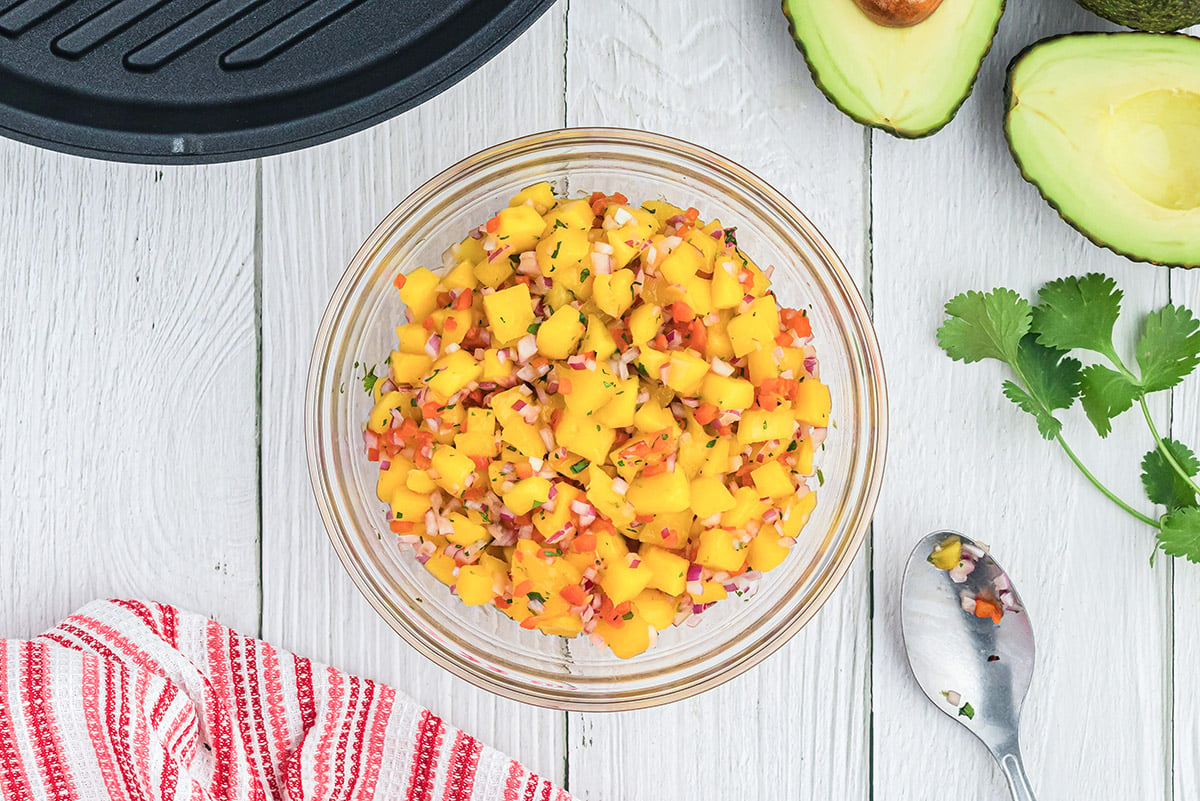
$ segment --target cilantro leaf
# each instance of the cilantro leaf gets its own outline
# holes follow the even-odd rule
[[[363,376],[363,385],[365,392],[369,394],[372,393],[376,384],[379,379],[375,372],[375,366],[372,366],[368,372]]]
[[[969,719],[973,719],[975,715],[975,711],[972,705],[969,702],[964,704],[958,711],[958,716],[966,717]]]
[[[1120,311],[1123,294],[1112,278],[1099,273],[1061,278],[1044,285],[1039,292],[1040,304],[1032,309],[1032,330],[1038,334],[1038,342],[1045,346],[1065,350],[1080,348],[1107,355],[1114,352],[1113,330]]]
[[[1147,453],[1142,462],[1142,481],[1149,499],[1154,503],[1163,505],[1170,509],[1197,506],[1197,500],[1195,492],[1170,464],[1160,450],[1156,448]],[[1165,439],[1163,443],[1171,453],[1175,460],[1189,476],[1196,476],[1200,471],[1200,461],[1187,446],[1175,440]]]
[[[999,288],[987,294],[971,291],[955,296],[945,306],[945,312],[951,318],[944,322],[937,332],[938,343],[951,358],[969,363],[991,358],[1011,364],[1016,362],[1021,340],[1030,329],[1031,309],[1029,302],[1012,290]]]
[[[1080,391],[1081,363],[1060,351],[1048,348],[1037,343],[1035,335],[1029,334],[1021,340],[1014,368],[1025,383],[1024,387],[1007,380],[1003,386],[1005,396],[1019,407],[1036,418],[1039,431],[1045,439],[1053,439],[1060,433],[1062,424],[1052,413],[1057,410],[1070,408]]]
[[[1090,365],[1083,369],[1081,376],[1081,405],[1099,435],[1105,438],[1111,431],[1111,420],[1128,410],[1142,394],[1141,388],[1126,376],[1101,365]]]
[[[1142,385],[1147,393],[1174,387],[1200,363],[1200,321],[1186,308],[1169,304],[1162,309],[1149,315],[1146,320],[1136,348],[1136,357],[1142,373]]]
[[[1165,553],[1172,556],[1185,558],[1189,561],[1200,563],[1200,508],[1190,507],[1171,512],[1161,519],[1161,528],[1158,538],[1159,545]]]

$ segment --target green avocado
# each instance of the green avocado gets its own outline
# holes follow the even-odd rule
[[[1096,243],[1136,260],[1174,266],[1200,266],[1200,40],[1183,35],[1126,32],[1069,35],[1043,40],[1017,56],[1008,67],[1006,133],[1011,151],[1023,174],[1064,219]]]
[[[1200,23],[1200,0],[1077,0],[1080,5],[1096,14],[1121,25],[1145,31],[1163,32],[1176,30]]]
[[[1004,8],[1004,0],[943,0],[927,18],[907,27],[889,27],[871,20],[854,0],[783,0],[783,11],[817,85],[834,105],[857,121],[907,139],[930,135],[948,124],[971,91],[981,63],[989,49]]]

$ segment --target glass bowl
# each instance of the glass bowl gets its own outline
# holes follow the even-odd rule
[[[551,708],[588,711],[633,709],[685,698],[735,677],[777,650],[815,615],[847,570],[859,548],[876,504],[886,449],[886,391],[877,341],[859,291],[836,254],[807,218],[783,196],[745,169],[696,145],[648,133],[615,129],[568,129],[529,136],[490,148],[445,170],[407,197],[369,236],[339,282],[320,325],[309,371],[305,412],[308,466],[321,514],[338,557],[373,607],[415,649],[461,678],[506,697]],[[362,366],[383,362],[391,348],[404,308],[392,284],[397,273],[421,266],[439,269],[443,250],[489,218],[521,188],[548,179],[560,195],[619,191],[636,203],[659,198],[736,226],[739,244],[760,266],[775,265],[773,284],[782,304],[809,310],[823,379],[832,389],[833,407],[828,438],[817,459],[823,475],[816,511],[786,561],[763,577],[754,596],[723,601],[703,613],[699,626],[667,629],[648,652],[623,661],[584,637],[568,640],[523,629],[492,607],[466,607],[419,564],[389,531],[384,506],[375,496],[377,465],[366,460],[361,431],[372,402],[362,390]]]

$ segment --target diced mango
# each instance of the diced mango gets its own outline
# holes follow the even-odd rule
[[[735,506],[723,513],[721,522],[723,526],[734,529],[744,528],[750,519],[760,517],[767,507],[766,503],[761,500],[756,489],[748,487],[740,487],[734,493]]]
[[[783,562],[791,550],[779,543],[780,537],[777,531],[772,527],[763,527],[751,541],[748,547],[748,554],[747,565],[752,570],[765,572],[773,569]]]
[[[782,526],[785,536],[796,537],[800,531],[809,520],[817,502],[817,493],[811,491],[800,497],[794,497],[786,503],[782,517]]]
[[[455,584],[456,591],[463,603],[469,606],[476,606],[490,604],[495,597],[494,583],[496,578],[492,571],[482,564],[460,566]]]
[[[737,434],[738,440],[743,443],[761,442],[774,439],[787,440],[792,439],[795,423],[792,413],[788,408],[782,406],[772,411],[758,409],[750,410],[743,414],[738,423]]]
[[[620,626],[601,620],[595,628],[595,633],[602,638],[612,651],[614,655],[620,658],[630,658],[645,651],[650,646],[649,631],[649,625],[637,615],[633,614],[628,621],[620,621]]]
[[[778,309],[773,296],[768,295],[755,300],[746,311],[734,316],[728,324],[728,331],[735,355],[740,357],[758,349],[772,350],[775,346],[774,338],[780,333]]]
[[[551,359],[565,359],[575,352],[585,331],[586,317],[575,308],[568,305],[559,308],[539,326],[536,337],[537,347],[540,353]]]
[[[409,323],[395,327],[398,340],[398,350],[403,353],[410,354],[420,354],[427,355],[425,348],[428,341],[429,333],[420,323]]]
[[[474,272],[478,282],[493,289],[497,288],[510,278],[515,272],[511,262],[504,252],[498,251],[492,255],[484,257],[475,264]]]
[[[482,366],[465,350],[457,350],[438,359],[433,365],[430,377],[426,382],[428,388],[445,400],[482,376]]]
[[[499,348],[489,348],[484,351],[481,380],[496,383],[505,381],[511,377],[515,371],[512,360],[506,356],[502,362]]]
[[[593,300],[602,311],[615,318],[622,316],[632,304],[634,300],[633,284],[636,277],[633,271],[626,270],[619,270],[611,274],[600,274],[595,276],[593,280]]]
[[[390,376],[395,384],[412,386],[417,384],[430,370],[433,364],[433,359],[423,352],[419,354],[406,353],[399,351],[392,351],[389,357]]]
[[[643,346],[652,339],[656,337],[664,321],[663,312],[659,306],[651,304],[645,304],[633,310],[628,316],[628,328],[632,344],[639,347]]]
[[[653,574],[648,566],[640,564],[636,567],[630,567],[624,560],[613,560],[601,571],[598,582],[613,603],[618,604],[632,600],[648,586]]]
[[[438,551],[433,554],[425,564],[425,568],[440,581],[449,586],[454,585],[456,581],[456,574],[458,567],[454,559],[445,553]]]
[[[798,421],[819,428],[828,427],[831,407],[831,396],[828,386],[815,379],[808,379],[800,382],[797,397],[795,401],[795,416]]]
[[[690,490],[686,475],[682,471],[676,470],[649,477],[640,476],[631,481],[626,498],[640,514],[652,514],[681,511],[689,508]]]
[[[697,595],[692,595],[692,599],[695,604],[706,604],[726,599],[728,594],[723,585],[714,581],[705,581],[701,583],[701,593]]]
[[[445,537],[450,543],[466,547],[482,540],[490,539],[485,527],[481,524],[460,513],[453,512],[445,516],[453,527],[453,531]]]
[[[437,474],[435,481],[450,494],[459,495],[466,489],[468,477],[473,474],[475,467],[474,462],[467,456],[459,452],[452,445],[434,448],[431,467]]]
[[[534,319],[534,312],[528,287],[524,284],[517,284],[506,289],[484,296],[483,301],[484,307],[496,344],[505,344],[513,342],[526,334]]]
[[[664,630],[671,626],[678,611],[678,599],[654,589],[645,589],[630,601],[634,612],[659,631]]]
[[[515,482],[512,489],[502,495],[505,505],[517,515],[522,515],[543,504],[548,500],[551,483],[548,479],[538,476],[533,476]]]
[[[678,425],[672,412],[654,399],[651,399],[640,405],[635,413],[634,424],[638,430],[646,434],[652,434],[666,429],[677,430]]]
[[[704,531],[700,536],[696,559],[698,563],[716,571],[737,572],[744,566],[748,550],[733,532],[718,528]]]
[[[614,428],[624,428],[633,426],[637,407],[636,399],[639,391],[639,381],[635,378],[630,378],[623,381],[618,380],[616,388],[611,398],[596,414],[598,421],[604,425]]]
[[[710,371],[704,378],[700,392],[701,400],[713,404],[723,410],[746,410],[754,403],[754,386],[747,380],[730,376],[723,376]]]
[[[497,224],[494,235],[502,247],[506,246],[510,248],[509,252],[515,253],[533,249],[546,230],[547,224],[537,210],[529,206],[520,205],[502,209],[496,216]]]
[[[374,433],[381,434],[390,428],[392,420],[392,409],[399,407],[405,400],[405,396],[399,392],[390,392],[382,395],[369,414],[367,428]]]
[[[692,509],[698,518],[706,518],[727,511],[735,506],[734,497],[722,480],[715,477],[700,477],[691,482],[691,489]]]
[[[797,445],[794,451],[795,465],[795,470],[802,475],[809,476],[813,475],[814,471],[814,448],[811,440],[805,436],[796,441]]]
[[[413,468],[408,472],[405,484],[408,489],[424,496],[427,496],[438,489],[438,484],[430,474],[425,470]]]
[[[761,386],[765,380],[779,377],[781,370],[779,363],[774,354],[774,349],[754,350],[747,355],[748,374],[751,382],[756,386]]]
[[[413,313],[416,320],[421,320],[429,315],[437,307],[437,299],[440,277],[425,267],[419,267],[405,275],[403,283],[399,290],[400,298]]]
[[[617,347],[612,335],[603,320],[597,314],[590,314],[587,318],[586,332],[579,346],[579,353],[594,353],[597,361],[606,360],[616,352]]]
[[[540,458],[546,456],[547,448],[541,434],[539,428],[518,418],[501,423],[501,440],[513,446],[522,454],[526,456]]]
[[[395,491],[404,486],[408,473],[412,468],[412,462],[401,456],[396,456],[391,459],[388,469],[380,471],[377,481],[376,490],[377,497],[386,502],[390,500]]]
[[[389,503],[394,519],[405,522],[423,522],[426,513],[430,508],[430,500],[428,494],[417,494],[406,487],[394,490]]]
[[[535,248],[536,259],[539,269],[543,275],[552,278],[556,281],[563,280],[567,281],[569,286],[577,287],[580,282],[579,276],[582,269],[590,265],[591,244],[585,230],[563,228],[549,230]]]
[[[560,368],[560,391],[567,409],[586,415],[601,409],[615,396],[619,385],[618,379],[604,366],[599,366],[595,369],[586,369],[578,370],[567,368]]]
[[[643,544],[639,549],[639,556],[644,564],[650,569],[652,576],[648,586],[662,591],[670,595],[679,595],[684,592],[686,585],[686,575],[690,565],[687,559],[665,548],[649,544]]]
[[[616,526],[621,527],[625,526],[632,522],[636,513],[624,497],[614,491],[612,487],[613,479],[598,466],[594,463],[589,466],[587,474],[587,490],[586,494],[589,502],[602,514],[609,518]]]
[[[789,471],[778,461],[770,461],[751,471],[751,478],[760,495],[774,499],[783,498],[794,494],[795,490]]]
[[[593,462],[603,462],[611,449],[615,438],[614,430],[600,423],[592,417],[584,413],[568,410],[563,415],[555,431],[556,442],[561,446]]]
[[[674,248],[671,252],[659,265],[659,270],[671,283],[685,284],[695,277],[698,271],[706,268],[705,254],[692,243],[685,241]]]
[[[556,202],[554,191],[550,183],[543,181],[524,188],[510,199],[509,206],[532,205],[539,215],[544,215]]]
[[[699,393],[703,381],[709,370],[709,363],[689,350],[673,350],[670,354],[665,383],[670,387],[683,396],[694,396]]]
[[[567,228],[586,231],[592,228],[595,216],[588,201],[584,199],[576,199],[561,202],[547,213],[544,218],[547,225],[547,230]]]
[[[557,490],[554,500],[553,511],[547,512],[545,508],[540,508],[533,514],[533,524],[543,537],[549,537],[566,527],[571,517],[571,503],[584,495],[577,487],[565,482],[557,482],[556,486]]]

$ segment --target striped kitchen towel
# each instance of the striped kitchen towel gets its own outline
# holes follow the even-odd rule
[[[32,641],[0,640],[0,796],[7,801],[50,799],[61,801],[255,800],[398,799],[405,801],[568,801],[566,792],[433,715],[391,687],[345,674],[239,634],[208,619],[153,602],[120,600],[95,602]]]

